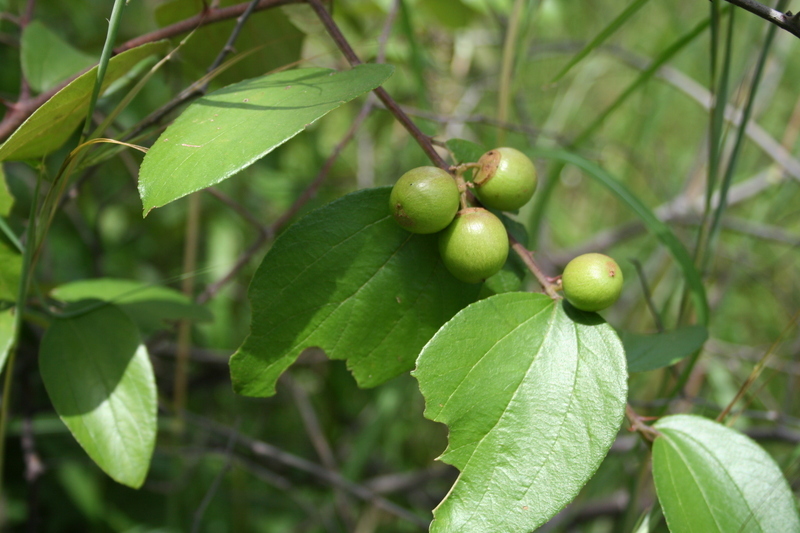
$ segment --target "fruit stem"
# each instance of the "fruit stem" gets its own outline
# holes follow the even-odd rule
[[[467,209],[469,206],[467,200],[467,194],[468,186],[466,182],[463,177],[464,169],[459,166],[450,166],[450,172],[455,171],[456,173],[454,177],[460,194],[460,201],[461,209]]]
[[[508,236],[511,247],[517,254],[536,278],[546,294],[554,300],[558,300],[563,297],[557,293],[558,286],[550,282],[548,277],[543,273],[536,263],[533,257],[533,252],[528,250],[509,233]]]

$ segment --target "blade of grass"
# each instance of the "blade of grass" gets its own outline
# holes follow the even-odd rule
[[[752,114],[756,96],[762,77],[767,58],[778,27],[770,24],[765,41],[761,49],[749,90],[748,98],[743,113],[742,119],[737,131],[734,146],[723,177],[720,189],[720,199],[714,214],[710,230],[709,243],[715,239],[719,231],[721,217],[727,206],[727,196],[740,155],[747,125]],[[784,10],[788,1],[786,0],[779,0],[777,9]],[[708,261],[709,254],[705,254],[703,265]]]
[[[509,21],[504,43],[498,95],[498,119],[503,122],[507,122],[513,71],[513,67],[515,63],[515,54],[517,47],[517,37],[522,19],[522,11],[526,0],[515,0]],[[497,144],[501,146],[505,144],[505,130],[499,128],[497,136]]]
[[[97,76],[89,106],[85,123],[79,143],[82,144],[86,139],[90,131],[92,118],[96,104],[108,64],[110,60],[116,36],[121,20],[122,12],[125,6],[125,0],[115,0],[110,19],[107,35],[101,55],[97,72]]]
[[[597,130],[604,120],[649,79],[668,61],[700,35],[710,26],[710,16],[699,23],[689,31],[678,38],[666,49],[645,69],[638,76],[613,103],[570,143],[569,148],[576,148],[584,142]],[[540,226],[550,198],[563,168],[563,164],[554,165],[536,196],[530,217],[530,247],[535,250]],[[720,9],[723,13],[730,10],[730,5]]]
[[[707,299],[702,280],[688,251],[667,225],[663,222],[622,183],[607,171],[595,163],[575,153],[564,150],[538,149],[533,149],[528,152],[532,157],[550,159],[573,165],[583,170],[590,176],[606,187],[635,213],[652,233],[665,245],[679,265],[692,296],[699,323],[703,325],[708,325],[709,313]]]
[[[595,49],[599,47],[650,0],[635,0],[610,23],[604,28],[571,59],[567,64],[553,79],[550,83],[556,83],[577,64],[587,56]]]

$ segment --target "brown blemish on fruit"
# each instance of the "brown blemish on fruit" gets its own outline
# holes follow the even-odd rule
[[[616,276],[616,266],[613,262],[609,261],[606,264],[608,269],[609,275],[612,278]]]
[[[498,167],[501,160],[501,153],[496,150],[491,150],[482,155],[478,162],[480,166],[473,181],[476,186],[481,186],[490,180],[495,176]]]

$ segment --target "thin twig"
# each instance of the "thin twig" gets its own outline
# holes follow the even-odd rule
[[[323,431],[315,410],[305,389],[292,378],[290,374],[285,374],[286,380],[302,420],[304,428],[324,467],[331,472],[338,473],[339,467],[331,447]],[[345,494],[337,487],[334,492],[335,505],[339,515],[347,531],[353,531],[355,527],[355,521]]]
[[[557,291],[557,286],[550,282],[548,278],[540,269],[533,259],[533,253],[527,249],[509,233],[508,236],[512,248],[522,260],[534,275],[546,294],[554,300],[558,300],[562,298]]]
[[[638,432],[647,440],[652,442],[660,433],[655,429],[645,424],[641,417],[633,409],[630,404],[626,404],[626,416],[631,426],[631,429]]]
[[[376,95],[417,142],[432,162],[441,168],[446,170],[449,166],[435,149],[429,137],[423,133],[394,100],[381,86],[373,90]],[[362,64],[362,62],[339,29],[330,14],[320,0],[307,0],[344,56],[353,67]]]
[[[800,25],[797,15],[793,15],[790,11],[782,12],[769,7],[753,0],[724,0],[729,3],[756,15],[765,20],[790,33],[795,36],[800,38]]]
[[[664,325],[653,301],[651,292],[650,292],[646,277],[642,267],[641,262],[634,258],[630,258],[629,260],[634,266],[637,272],[642,288],[645,301],[651,313],[656,324],[657,331],[660,333],[664,332]]]
[[[228,436],[228,441],[225,451],[225,463],[218,473],[205,495],[194,515],[191,532],[194,533],[199,532],[203,517],[207,508],[217,491],[223,478],[232,467],[233,459],[233,450],[237,440],[238,434],[238,427],[234,427]]]
[[[353,482],[336,473],[331,472],[317,464],[280,449],[265,442],[239,434],[237,441],[249,449],[254,455],[276,461],[284,465],[307,473],[325,482],[343,489],[362,500],[370,502],[384,510],[423,529],[427,528],[428,522],[405,509],[385,499],[366,487]],[[185,419],[191,423],[201,427],[209,429],[221,435],[229,436],[235,430],[196,414],[185,411]]]

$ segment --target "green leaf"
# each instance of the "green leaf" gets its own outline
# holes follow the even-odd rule
[[[653,472],[656,489],[670,531],[674,533],[693,532],[703,533],[758,532],[779,532],[800,531],[800,521],[791,489],[774,460],[756,443],[741,433],[705,418],[689,415],[675,415],[660,419],[654,426],[661,434],[653,443]]]
[[[132,280],[105,278],[82,280],[59,286],[51,291],[51,297],[67,302],[77,302],[82,300],[93,299],[113,303],[126,312],[144,331],[155,331],[164,327],[164,321],[169,320],[187,319],[203,321],[211,320],[213,316],[205,307],[198,305],[179,291],[159,285],[152,285]]]
[[[644,372],[670,366],[694,353],[702,347],[708,337],[708,331],[704,326],[694,325],[679,328],[673,331],[649,335],[636,334],[622,331],[620,335],[626,352],[629,372]]]
[[[2,242],[0,242],[0,301],[4,301],[16,302],[18,296],[19,284],[21,276],[22,264],[22,256],[8,247]]]
[[[435,509],[431,532],[479,532],[528,533],[544,523],[570,502],[599,466],[618,433],[626,401],[627,377],[623,347],[613,329],[594,313],[583,313],[541,294],[515,293],[496,295],[468,306],[442,327],[420,353],[414,373],[426,402],[425,416],[449,426],[449,446],[440,459],[462,471],[444,501]]]
[[[193,192],[220,182],[248,166],[302,131],[309,125],[339,106],[377,87],[391,75],[393,67],[381,64],[366,64],[341,72],[319,68],[300,69],[280,72],[244,81],[214,92],[193,103],[158,139],[143,160],[139,180],[139,189],[145,216],[152,208],[159,207]]]
[[[44,92],[77,73],[95,64],[96,58],[78,51],[39,21],[34,21],[25,27],[21,37],[20,46],[21,64],[24,75],[32,88],[37,92]]]
[[[2,372],[14,339],[14,309],[11,308],[0,311],[0,372]]]
[[[108,305],[73,318],[54,320],[42,339],[39,357],[40,370],[44,384],[57,413],[86,452],[110,477],[123,484],[136,488],[141,486],[147,473],[154,446],[156,433],[156,390],[153,372],[146,348],[141,344],[137,328],[127,315],[113,305]]]
[[[32,114],[0,147],[0,160],[20,160],[40,157],[62,146],[86,116],[93,88],[97,76],[95,67],[69,83]],[[102,86],[103,90],[116,80],[124,75],[141,61],[151,55],[166,52],[169,43],[160,41],[143,45],[115,56],[110,60]]]
[[[447,147],[453,152],[457,163],[473,162],[477,162],[480,158],[487,150],[483,146],[468,140],[460,139],[451,139],[446,142]]]
[[[695,309],[700,323],[704,325],[708,325],[709,315],[709,309],[703,281],[690,254],[668,226],[663,222],[627,188],[624,184],[598,165],[575,153],[564,150],[554,150],[537,148],[528,152],[531,156],[557,160],[575,165],[604,186],[633,211],[670,252],[680,267],[692,295]]]
[[[249,291],[252,312],[251,333],[229,362],[235,392],[251,396],[273,395],[277,379],[306,347],[319,346],[333,359],[344,359],[361,387],[372,387],[411,369],[421,348],[440,327],[459,310],[476,298],[480,285],[460,283],[446,271],[438,253],[437,235],[414,235],[399,227],[390,215],[388,203],[391,188],[386,187],[355,192],[311,213],[292,226],[278,238],[253,277]]]

